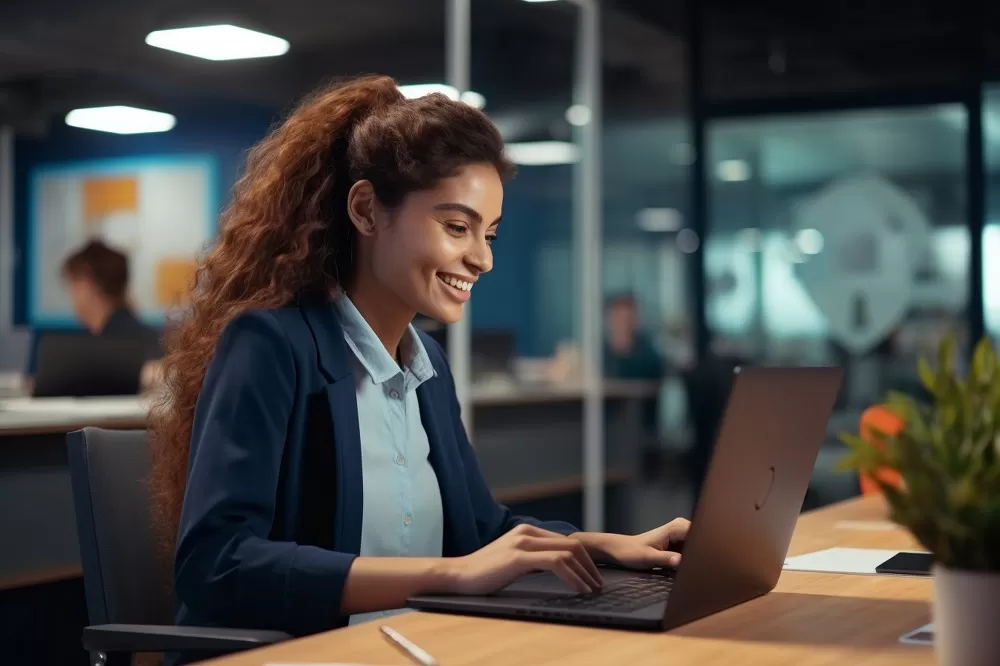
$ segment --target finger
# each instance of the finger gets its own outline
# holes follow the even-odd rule
[[[577,561],[580,562],[586,571],[593,580],[595,584],[595,590],[603,586],[603,577],[599,569],[584,545],[572,538],[576,545],[574,549]]]
[[[562,580],[573,590],[580,593],[589,593],[593,589],[565,562],[565,553],[548,551],[536,552],[522,552],[519,558],[523,566],[528,569],[550,571]]]
[[[574,565],[574,558],[569,558],[555,557],[552,572],[562,579],[575,591],[582,594],[588,594],[593,592],[594,587],[589,584],[581,575],[581,571],[579,567]]]
[[[522,523],[516,527],[514,531],[521,534],[529,536],[553,538],[566,539],[570,539],[566,535],[555,532],[533,525],[525,523]]]
[[[579,562],[582,574],[592,587],[598,588],[603,585],[603,580],[599,570],[582,544],[574,539],[563,537],[556,538],[528,537],[521,542],[520,546],[523,550],[535,552],[540,551],[557,551],[570,552],[575,560]]]
[[[680,563],[682,557],[680,553],[664,550],[660,550],[651,547],[644,552],[642,557],[644,565],[648,567],[657,567],[676,568]]]
[[[669,538],[672,540],[684,540],[686,537],[690,529],[691,523],[688,519],[682,518],[678,518],[667,524]]]
[[[567,563],[588,586],[591,591],[600,590],[603,586],[603,580],[595,577],[577,557],[571,557],[566,560]]]

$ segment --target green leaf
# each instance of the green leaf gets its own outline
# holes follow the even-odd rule
[[[939,346],[938,359],[938,373],[942,376],[954,376],[954,368],[955,348],[956,342],[953,335],[946,335],[941,342]]]
[[[988,337],[983,337],[976,346],[973,356],[971,369],[973,377],[980,383],[985,383],[989,381],[994,373],[996,358],[993,352],[992,346]]]
[[[918,372],[920,380],[926,389],[932,394],[936,394],[936,388],[937,378],[936,374],[925,357],[918,360]]]

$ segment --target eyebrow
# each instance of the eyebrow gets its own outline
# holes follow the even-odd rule
[[[449,211],[458,212],[463,214],[479,223],[483,223],[483,217],[475,209],[463,204],[455,202],[456,203],[445,203],[437,204],[433,209],[440,211]],[[496,226],[501,220],[501,216],[495,219],[490,225],[490,227]]]

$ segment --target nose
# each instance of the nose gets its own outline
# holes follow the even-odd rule
[[[465,263],[476,275],[488,272],[493,268],[493,259],[492,250],[485,237],[477,239],[469,249],[465,257]]]

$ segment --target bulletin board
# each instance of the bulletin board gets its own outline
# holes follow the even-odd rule
[[[34,326],[57,326],[74,324],[73,312],[60,275],[64,259],[92,239],[100,239],[130,258],[130,302],[141,316],[152,323],[162,322],[169,312],[185,304],[199,255],[216,233],[219,208],[217,164],[211,156],[172,156],[105,160],[38,166],[30,173],[28,256],[28,319]]]

